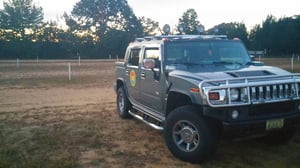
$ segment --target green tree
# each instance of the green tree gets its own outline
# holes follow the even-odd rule
[[[184,12],[181,18],[179,18],[179,23],[177,23],[183,27],[183,33],[188,34],[197,34],[199,33],[197,29],[197,28],[200,24],[200,22],[198,20],[198,16],[197,12],[193,9],[189,9],[185,12]]]
[[[17,57],[23,59],[28,59],[33,57],[36,57],[38,45],[37,38],[37,32],[43,25],[43,9],[35,4],[34,5],[33,0],[5,0],[3,3],[3,9],[0,10],[0,29],[4,32],[1,36],[2,43],[4,47],[0,52],[0,58],[15,58]]]
[[[280,55],[287,55],[296,54],[300,53],[299,44],[300,46],[300,31],[299,33],[300,25],[300,16],[286,17],[278,19],[277,20],[274,16],[270,15],[263,21],[262,25],[256,25],[251,31],[249,37],[251,44],[251,48],[255,50],[262,50],[266,49],[268,55],[273,55],[271,56]]]
[[[259,36],[259,31],[261,30],[261,26],[259,24],[255,25],[250,31],[249,36],[248,40],[249,39],[250,46],[248,47],[252,50],[262,50],[263,48],[261,44],[261,43],[258,42],[257,39]]]
[[[33,0],[8,0],[3,2],[3,5],[4,9],[0,10],[0,28],[3,29],[8,29],[13,31],[17,34],[23,38],[25,37],[26,28],[28,30],[34,31],[39,28],[42,24],[43,18],[43,9],[35,4],[34,5]]]
[[[271,47],[271,46],[274,41],[273,42],[271,35],[272,37],[272,28],[276,22],[276,18],[274,16],[270,15],[265,19],[267,20],[263,21],[262,28],[257,33],[257,37],[261,43],[261,45],[262,47],[267,49],[268,50],[273,47]]]
[[[72,11],[70,16],[66,15],[65,16],[66,23],[73,32],[77,32],[81,31],[90,33],[95,35],[101,45],[101,48],[108,52],[101,52],[104,53],[111,52],[120,54],[125,52],[124,49],[127,44],[134,39],[143,35],[143,29],[142,25],[140,21],[134,14],[132,10],[129,6],[126,0],[80,0],[74,7]],[[111,37],[116,39],[112,40],[106,40]]]
[[[87,30],[94,29],[97,33],[100,36],[106,33],[110,29],[114,29],[124,31],[135,31],[138,35],[142,34],[142,27],[138,19],[134,14],[132,10],[129,6],[126,0],[81,0],[73,7],[71,19],[68,21],[82,30]],[[75,25],[74,20],[76,23]]]
[[[244,23],[232,22],[230,23],[223,23],[215,26],[211,29],[208,30],[209,35],[210,34],[214,34],[227,35],[228,38],[230,39],[237,38],[241,39],[246,46],[249,47],[249,43],[247,29]]]
[[[141,17],[139,19],[141,23],[143,28],[144,36],[151,36],[156,35],[159,31],[160,33],[159,23],[150,19],[151,18]]]

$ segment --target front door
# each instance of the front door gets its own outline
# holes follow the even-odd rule
[[[140,99],[143,105],[149,108],[154,111],[162,111],[162,86],[160,78],[161,66],[161,60],[160,51],[158,47],[155,47],[151,48],[145,48],[143,52],[144,58],[153,59],[154,59],[156,63],[156,67],[152,70],[143,68],[143,66],[141,67],[140,78]]]

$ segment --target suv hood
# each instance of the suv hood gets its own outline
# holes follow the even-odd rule
[[[200,70],[198,69],[174,70],[168,74],[170,77],[189,78],[189,80],[194,80],[198,82],[203,80],[218,79],[238,78],[240,77],[245,78],[249,77],[268,76],[275,75],[273,76],[280,75],[291,75],[291,73],[285,70],[276,67],[266,66],[249,66],[237,70],[217,71],[213,72],[213,70],[207,71]]]

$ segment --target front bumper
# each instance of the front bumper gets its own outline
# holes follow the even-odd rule
[[[279,119],[284,121],[284,125],[281,129],[292,129],[300,125],[300,112],[299,107],[300,101],[287,101],[283,102],[260,104],[243,106],[220,108],[204,107],[203,111],[203,115],[208,117],[213,118],[219,122],[222,128],[223,135],[227,137],[241,137],[248,136],[256,134],[261,134],[265,133],[270,130],[267,127],[267,122],[274,120]],[[240,115],[236,118],[232,117],[232,111],[238,111]]]
[[[223,128],[223,135],[226,137],[232,137],[230,138],[239,137],[244,137],[252,135],[261,134],[263,134],[271,130],[267,130],[266,122],[271,120],[278,119],[282,119],[284,120],[284,124],[282,128],[279,129],[287,129],[285,130],[293,129],[299,127],[300,123],[300,114],[292,114],[294,115],[283,116],[275,118],[264,119],[258,120],[247,121],[237,122],[222,122]]]

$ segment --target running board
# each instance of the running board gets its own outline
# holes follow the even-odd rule
[[[157,130],[162,131],[165,129],[163,127],[147,121],[141,116],[136,114],[130,110],[128,111],[130,115],[131,115],[137,119],[142,121],[149,126]]]

